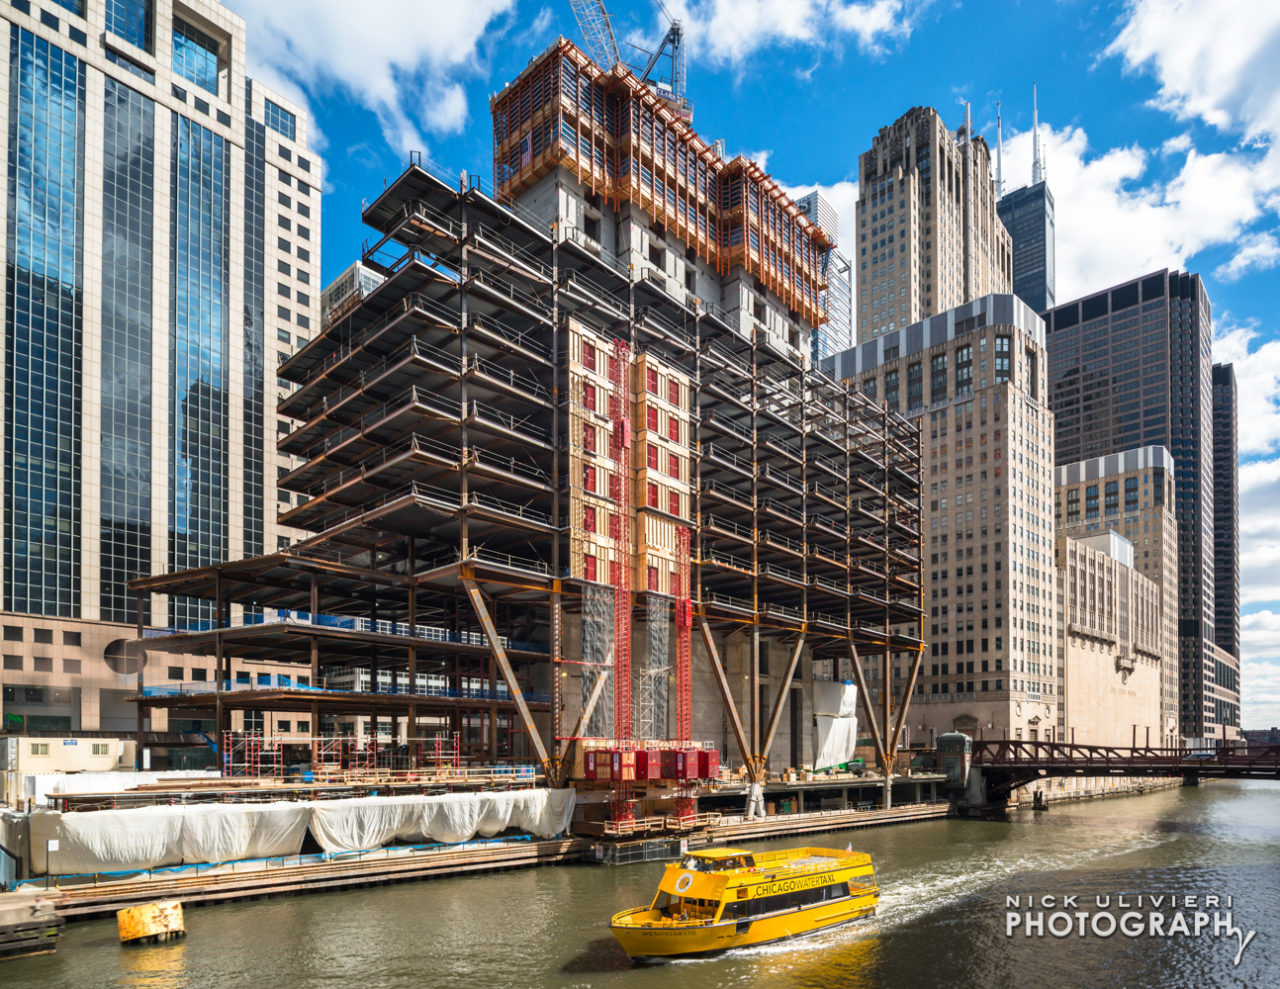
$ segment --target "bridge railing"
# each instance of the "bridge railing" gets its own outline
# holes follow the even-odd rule
[[[1197,767],[1280,772],[1280,745],[1225,745],[1215,749],[1180,747],[1130,747],[1024,740],[976,740],[972,747],[972,763],[978,767],[1005,768],[1070,768],[1116,770],[1173,767],[1182,772],[1194,771]]]

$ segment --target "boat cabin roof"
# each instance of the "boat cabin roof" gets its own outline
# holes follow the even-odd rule
[[[745,856],[752,856],[751,852],[743,849],[729,848],[721,848],[717,849],[707,849],[695,851],[689,854],[694,857],[702,859],[715,860]]]

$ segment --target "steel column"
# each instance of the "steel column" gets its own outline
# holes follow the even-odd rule
[[[471,577],[464,577],[462,581],[490,646],[492,654],[498,665],[527,730],[531,742],[539,759],[544,773],[550,774],[550,758],[540,735],[508,657],[499,637],[479,587]]]
[[[773,705],[763,743],[758,757],[762,771],[764,771],[783,708],[791,692],[790,687],[805,641],[805,635],[801,634],[794,648],[783,679],[779,685],[778,692]]]
[[[882,767],[887,777],[889,768],[885,747],[876,719],[876,712],[870,700],[856,647],[853,642],[849,641],[848,646],[854,674],[860,697],[859,698],[870,727],[875,748]]]
[[[740,717],[729,686],[709,625],[704,617],[700,622],[700,628],[707,654],[724,706],[732,727],[750,779],[754,782],[758,779],[757,773]]]

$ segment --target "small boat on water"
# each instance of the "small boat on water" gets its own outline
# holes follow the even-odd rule
[[[631,959],[650,960],[705,955],[809,934],[875,914],[879,893],[869,855],[847,850],[808,847],[756,853],[735,848],[696,851],[667,866],[652,905],[622,911],[611,918],[610,929]]]

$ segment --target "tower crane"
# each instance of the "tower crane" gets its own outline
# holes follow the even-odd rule
[[[611,17],[602,0],[569,0],[581,31],[588,54],[597,64],[607,72],[621,61],[618,45],[612,28]]]
[[[672,17],[661,0],[655,0],[669,26],[654,52],[632,44],[648,60],[642,69],[629,65],[679,117],[689,123],[692,119],[692,105],[686,95],[686,76],[683,31],[681,21]],[[623,62],[612,26],[612,18],[602,0],[569,0],[589,55],[606,71]],[[669,71],[666,75],[654,75],[665,55]]]

